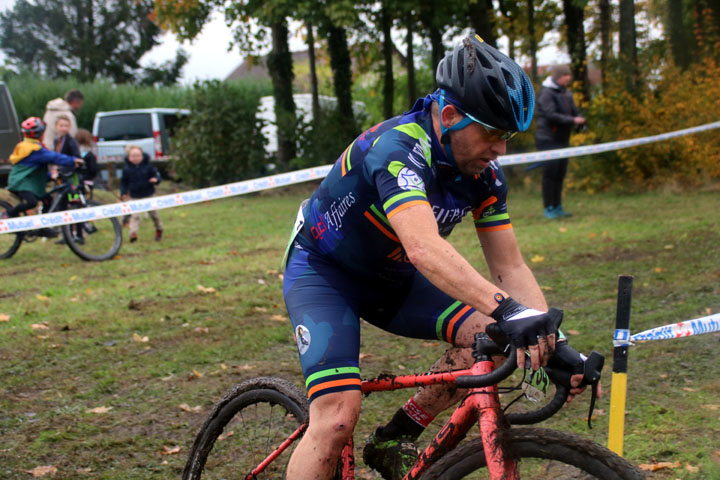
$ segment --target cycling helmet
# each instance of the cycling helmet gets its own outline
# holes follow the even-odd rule
[[[25,137],[36,139],[40,139],[45,130],[46,126],[44,122],[38,117],[29,117],[21,123],[22,132]]]
[[[526,131],[529,127],[534,113],[535,95],[531,81],[521,67],[511,59],[483,41],[479,35],[466,37],[461,44],[443,58],[438,65],[436,73],[438,88],[447,92],[446,100],[458,107],[475,120],[494,128],[510,132]]]

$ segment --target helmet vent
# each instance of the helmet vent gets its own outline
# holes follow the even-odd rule
[[[508,88],[512,90],[516,89],[516,81],[515,77],[512,73],[505,69],[501,69],[504,76],[506,84],[507,84]]]
[[[458,75],[457,78],[460,84],[460,88],[464,87],[465,81],[465,68],[463,55],[459,54],[454,57],[456,58],[457,70]],[[473,65],[472,58],[468,66],[468,70],[472,71],[472,63]]]

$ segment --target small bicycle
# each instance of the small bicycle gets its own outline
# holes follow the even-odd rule
[[[510,376],[517,366],[513,360],[506,361],[496,370],[492,357],[500,354],[515,359],[515,347],[500,347],[485,334],[477,334],[473,346],[474,365],[469,369],[438,373],[399,376],[385,375],[362,382],[362,392],[366,394],[403,388],[442,384],[471,389],[449,419],[422,453],[404,480],[446,480],[478,478],[495,480],[542,479],[579,479],[632,480],[644,478],[644,474],[630,463],[604,447],[574,434],[539,428],[515,428],[510,426],[534,424],[551,417],[565,404],[569,393],[571,372],[544,367],[547,376],[555,385],[555,394],[551,401],[539,409],[531,412],[506,414],[500,403],[497,383]],[[215,406],[196,437],[184,469],[183,480],[240,478],[245,480],[268,479],[283,479],[293,443],[302,436],[308,425],[308,405],[306,395],[298,387],[283,379],[259,376],[237,385]],[[583,383],[593,386],[591,414],[604,358],[594,351],[586,361]],[[352,440],[344,449],[338,464],[336,479],[345,480],[355,479]],[[480,436],[460,444],[474,424],[479,425]],[[502,346],[504,342],[499,329],[490,327],[488,331]],[[551,309],[552,315],[561,320],[562,311]]]
[[[86,261],[102,261],[110,259],[118,253],[122,244],[122,227],[116,218],[107,218],[60,226],[64,241],[75,254]],[[76,185],[72,180],[73,172],[60,173],[58,179],[60,183],[48,192],[52,199],[50,206],[45,213],[81,209],[100,205],[86,196],[92,196],[92,189],[84,184]],[[0,259],[6,259],[12,257],[23,242],[33,242],[41,236],[41,232],[37,230],[29,230],[11,234],[0,234]],[[4,213],[12,207],[10,203],[0,200],[0,218],[5,217]],[[39,202],[39,213],[43,213],[43,203]],[[15,219],[4,219],[9,222]]]

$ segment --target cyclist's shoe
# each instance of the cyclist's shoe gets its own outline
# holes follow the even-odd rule
[[[381,474],[382,478],[386,480],[401,480],[406,475],[417,459],[419,455],[419,451],[413,442],[406,438],[390,439],[384,439],[378,435],[378,430],[366,439],[366,444],[363,450],[363,459],[366,465],[372,468]]]
[[[155,241],[160,241],[162,238],[163,230],[156,230],[155,235]]]
[[[47,238],[55,238],[59,236],[59,233],[55,230],[51,228],[42,228],[37,231],[39,236]]]
[[[135,233],[131,234],[129,239],[131,243],[136,242],[138,239],[137,234],[133,234]]]

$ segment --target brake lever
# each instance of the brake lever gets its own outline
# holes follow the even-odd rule
[[[588,426],[591,430],[592,428],[591,420],[599,390],[599,382],[601,377],[601,373],[604,366],[604,356],[598,352],[594,351],[588,356],[585,362],[584,369],[584,374],[582,384],[591,386],[591,397],[588,418]]]

